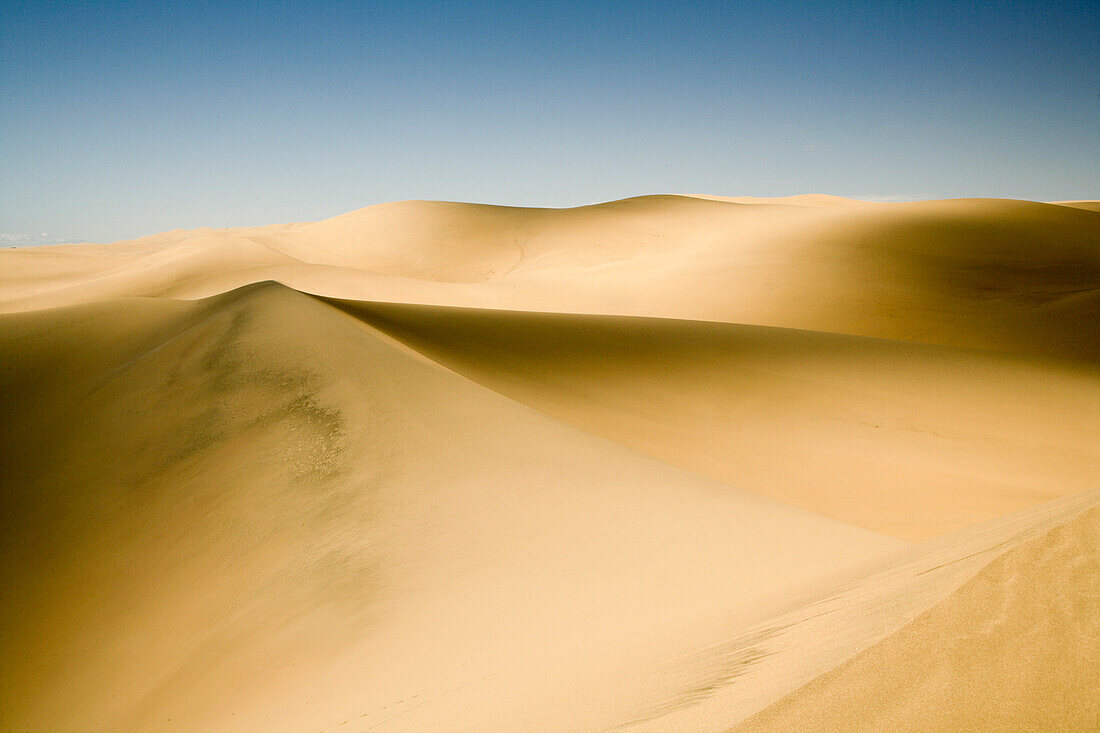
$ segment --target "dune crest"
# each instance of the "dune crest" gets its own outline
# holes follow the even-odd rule
[[[1100,429],[1089,406],[1100,404],[1100,369],[1076,362],[774,328],[678,320],[512,312],[342,301],[331,302],[459,373],[553,416],[668,462],[810,511],[908,540],[919,540],[1100,485]],[[886,474],[895,500],[880,500]]]
[[[874,202],[825,194],[807,194],[779,197],[756,197],[746,196],[742,197],[720,196],[701,194],[691,194],[696,198],[733,203],[759,205],[778,205],[816,207],[843,206],[870,204]]]

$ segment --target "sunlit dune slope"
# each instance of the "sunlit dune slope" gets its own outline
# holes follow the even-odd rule
[[[5,725],[17,730],[313,730],[354,720],[359,727],[398,722],[422,706],[430,730],[479,719],[490,728],[504,724],[500,695],[522,675],[584,656],[606,665],[614,639],[715,612],[747,624],[829,576],[863,567],[900,542],[773,502],[682,470],[558,422],[440,367],[329,304],[267,283],[199,302],[133,299],[0,317],[0,482],[3,502],[0,676]],[[540,715],[571,721],[551,690],[533,704]],[[650,698],[649,681],[619,683],[620,701]],[[455,692],[496,679],[494,697]],[[588,727],[598,706],[575,710],[577,727]],[[517,700],[541,688],[521,685]]]
[[[745,722],[737,731],[949,731],[980,730],[1087,731],[1100,729],[1100,698],[1097,694],[1100,675],[1100,508],[1095,508],[996,559],[960,589],[893,635]]]
[[[817,513],[908,539],[920,539],[1100,485],[1100,424],[1095,418],[1100,399],[1100,368],[1082,363],[774,328],[677,320],[529,313],[335,301],[338,306],[456,371],[553,416],[669,462]]]
[[[471,705],[469,717],[440,727],[441,713],[449,708],[446,698],[433,698],[382,727],[406,732],[451,727],[462,729],[555,730],[724,731],[894,633],[974,578],[992,560],[1100,505],[1100,490],[1051,502],[892,552],[873,568],[819,581],[805,588],[807,594],[748,627],[737,618],[720,613],[696,617],[562,655],[558,666],[533,675],[527,670],[511,669],[508,681],[494,675],[472,683],[461,692],[472,700],[493,700],[491,711]],[[1062,585],[1071,593],[1088,593],[1088,582],[1078,584],[1079,574]],[[943,639],[931,639],[921,654],[935,655],[938,642],[950,640],[950,628],[942,628]],[[837,710],[833,729],[844,729],[845,711]],[[796,723],[787,730],[801,730]]]
[[[1051,202],[1061,205],[1096,212],[1100,212],[1100,201],[1090,201],[1081,200],[1077,201],[1065,201]]]
[[[692,197],[708,200],[740,204],[798,206],[810,207],[855,206],[872,204],[872,202],[826,194],[806,194],[778,197],[765,197],[743,196],[737,197],[702,194],[693,194]]]
[[[645,664],[652,674],[669,678],[671,689],[680,688],[681,698],[656,698],[631,731],[727,730],[793,693],[892,636],[975,579],[993,561],[1100,506],[1100,489],[1056,500],[897,550],[880,567],[831,582],[820,583],[806,600],[747,628],[717,620],[695,623],[675,638],[679,656],[664,659],[652,643],[622,666]],[[1093,571],[1077,572],[1095,561],[1095,541],[1086,539],[1058,555],[1073,570],[1063,574],[1057,562],[1036,573],[1052,578],[1036,585],[1035,602],[1065,609],[1062,600],[1082,601],[1095,591]],[[899,677],[912,676],[915,667],[944,672],[943,651],[966,639],[952,624],[942,624],[923,637],[921,647],[908,650],[905,660],[895,657]],[[987,644],[970,650],[989,654],[984,661],[1000,656],[1006,664],[1020,663],[992,674],[1019,672],[1021,680],[1031,672],[1026,660],[1012,655],[1029,644],[1062,643],[1057,637],[1015,640],[1008,634],[986,638]],[[868,694],[850,708],[830,705],[824,730],[860,729],[856,708],[861,700],[874,701]],[[918,691],[933,693],[924,701],[912,695],[902,702],[920,711],[918,718],[927,722],[947,700],[932,686]],[[867,680],[870,690],[882,693],[879,703],[884,710],[892,705],[888,687],[894,663],[881,665]],[[981,617],[993,627],[999,616],[975,605],[975,614],[955,617],[963,631]],[[1048,697],[1045,690],[1034,690],[1037,697],[1026,704],[1057,707],[1067,702],[1059,693]],[[958,728],[925,726],[924,730],[987,730],[978,717]],[[1069,612],[1076,624],[1087,627],[1092,617],[1078,608]],[[804,729],[791,718],[783,718],[789,731]],[[1071,651],[1067,658],[1087,661],[1090,651],[1084,646],[1082,659]],[[991,729],[1031,730],[1036,728],[1017,725]],[[1065,720],[1073,713],[1050,711]],[[1008,690],[1025,691],[1006,680]],[[705,677],[724,667],[727,674]],[[1057,596],[1044,597],[1048,590],[1057,590]],[[1029,595],[1026,584],[1015,588]],[[1046,654],[1036,647],[1037,659]],[[1087,678],[1078,689],[1087,689]]]
[[[172,232],[110,246],[112,255],[90,270],[86,256],[103,248],[36,248],[1,252],[8,271],[21,274],[0,284],[0,309],[20,310],[128,295],[208,296],[259,280],[274,279],[315,294],[352,299],[545,311],[657,316],[787,327],[946,345],[1095,360],[1100,357],[1100,290],[1100,215],[1081,204],[1065,205],[994,199],[947,200],[893,204],[822,204],[811,196],[772,203],[740,203],[681,196],[650,196],[572,209],[534,209],[419,201],[377,205],[320,222],[237,229]]]

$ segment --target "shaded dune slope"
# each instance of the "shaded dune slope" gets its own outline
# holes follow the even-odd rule
[[[748,621],[815,579],[868,563],[898,542],[735,490],[561,424],[445,370],[326,304],[276,285],[259,285],[200,302],[116,301],[0,318],[0,368],[3,522],[0,673],[5,725],[39,730],[296,729],[335,725],[348,717],[373,726],[433,699],[431,726],[508,709],[447,692],[507,669],[535,670],[554,654],[718,610]],[[645,682],[621,693],[646,698]]]
[[[1100,429],[1094,407],[1100,403],[1100,369],[1090,364],[775,328],[678,320],[529,313],[342,301],[332,303],[456,371],[552,416],[683,467],[817,513],[908,539],[921,539],[1100,484]]]

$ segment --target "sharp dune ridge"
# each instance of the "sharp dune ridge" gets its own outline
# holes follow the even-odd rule
[[[319,222],[171,232],[115,243],[0,250],[0,612],[0,726],[5,730],[768,730],[1089,729],[1096,716],[1096,520],[1100,497],[1100,221],[1096,203],[980,199],[879,203],[812,195],[773,199],[657,195],[560,210],[412,200],[372,206]]]
[[[1085,405],[1100,405],[1100,367],[1086,363],[769,327],[664,319],[557,314],[335,301],[336,305],[454,370],[546,413],[675,464],[827,516],[907,539],[923,539],[1046,500],[1100,486],[1100,426]],[[886,471],[896,490],[907,493],[904,504],[884,504],[875,500]],[[809,447],[803,441],[824,423],[829,431]]]

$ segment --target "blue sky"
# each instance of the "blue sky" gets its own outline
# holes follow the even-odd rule
[[[1100,12],[1095,3],[525,2],[24,2],[5,0],[0,9],[0,232],[11,238],[113,240],[179,227],[228,226],[319,219],[378,202],[416,198],[562,207],[646,193],[670,192],[768,196],[815,192],[883,199],[978,196],[1048,199],[1100,197]]]

